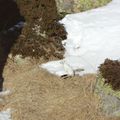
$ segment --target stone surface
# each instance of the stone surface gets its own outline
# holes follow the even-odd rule
[[[120,99],[117,98],[117,97],[110,95],[106,95],[108,94],[104,95],[106,94],[102,95],[101,99],[102,97],[102,103],[103,109],[102,107],[103,111],[104,113],[105,111],[106,115],[115,116],[120,116]]]
[[[73,12],[73,10],[74,0],[56,0],[57,6],[58,11],[61,12],[65,12],[69,13]]]
[[[74,13],[78,12],[83,11],[94,8],[105,5],[106,4],[112,0],[56,0],[57,6],[57,10],[58,8],[59,13]]]
[[[100,104],[101,108],[102,111],[104,112],[102,113],[108,116],[113,117],[115,116],[116,117],[120,117],[120,91],[114,91],[109,85],[105,85],[104,83],[104,79],[99,76],[97,79],[97,81],[95,87],[95,93],[96,93],[100,96],[101,100],[101,106]]]

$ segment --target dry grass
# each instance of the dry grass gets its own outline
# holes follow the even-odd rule
[[[39,68],[36,64],[32,63],[27,63],[21,66],[16,64],[11,61],[10,60],[6,67],[4,74],[6,79],[5,86],[10,89],[11,89],[13,93],[5,99],[6,99],[5,104],[3,107],[5,109],[9,107],[13,109],[12,120],[111,120],[101,115],[101,114],[99,110],[99,98],[95,95],[92,92],[92,85],[94,85],[95,81],[95,75],[88,75],[81,77],[76,77],[65,79],[60,78],[56,76],[52,75],[45,71]]]

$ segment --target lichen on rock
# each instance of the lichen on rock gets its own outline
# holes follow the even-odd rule
[[[57,6],[57,10],[58,8],[59,13],[75,13],[79,12],[84,11],[95,8],[105,5],[111,1],[112,0],[56,0]]]
[[[111,86],[106,84],[104,84],[105,79],[99,74],[97,77],[97,81],[95,86],[95,90],[94,90],[96,94],[100,96],[100,100],[101,100],[99,107],[100,105],[100,108],[104,115],[111,117],[120,117],[120,91],[117,91],[113,90]]]
[[[115,116],[120,117],[120,73],[119,75],[120,71],[120,62],[118,60],[114,60],[106,59],[104,63],[100,65],[99,70],[100,72],[97,78],[97,81],[95,87],[95,91],[99,96],[100,94],[101,100],[101,108],[104,113],[109,116]]]

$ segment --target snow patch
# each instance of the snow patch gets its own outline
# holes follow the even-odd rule
[[[12,110],[8,109],[5,111],[0,111],[0,120],[11,120],[11,111]],[[1,98],[5,96],[6,96],[12,93],[11,92],[10,90],[2,90],[4,91],[0,92],[0,104],[3,103],[4,103],[4,99]]]
[[[11,91],[9,90],[2,90],[4,91],[0,92],[0,97],[10,95],[11,93]]]
[[[5,111],[0,112],[0,120],[11,120],[11,112],[10,111],[12,110],[8,109]]]
[[[74,71],[78,69],[84,69],[84,71],[78,73],[81,74],[92,73],[96,73],[100,64],[103,63],[106,58],[112,59],[115,60],[120,59],[120,0],[114,0],[106,6],[95,9],[80,13],[68,15],[62,20],[60,21],[65,27],[67,32],[68,32],[67,38],[68,39],[62,42],[64,47],[65,47],[65,52],[64,59],[59,61],[53,61],[42,65],[42,67],[46,69],[52,73],[59,75],[65,75],[63,74],[73,75]],[[66,71],[66,67],[64,65],[65,65],[69,66]],[[64,64],[60,63],[64,61]]]

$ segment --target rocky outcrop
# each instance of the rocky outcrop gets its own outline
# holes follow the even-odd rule
[[[74,0],[56,0],[57,8],[60,13],[63,12],[70,13],[74,12]]]
[[[94,8],[105,5],[106,4],[112,0],[56,0],[57,6],[59,13],[74,13],[78,12],[83,11]]]
[[[107,84],[104,84],[105,80],[100,74],[97,79],[97,81],[95,87],[95,93],[100,96],[101,104],[100,103],[100,108],[103,114],[110,117],[120,117],[120,91],[113,90],[111,86]]]
[[[112,61],[114,60],[106,59],[104,63],[100,65],[99,70],[100,74],[98,75],[97,80],[95,87],[95,92],[100,96],[101,100],[101,108],[104,114],[108,115],[109,116],[115,116],[120,117],[120,61],[116,60]]]

